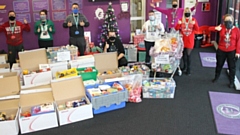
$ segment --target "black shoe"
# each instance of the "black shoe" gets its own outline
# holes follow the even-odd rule
[[[218,78],[215,78],[211,80],[213,81],[211,82],[216,83],[218,80]]]
[[[185,72],[186,74],[187,70],[186,68],[182,68],[181,70],[184,74]]]
[[[234,88],[234,83],[230,83],[229,86],[229,88]]]

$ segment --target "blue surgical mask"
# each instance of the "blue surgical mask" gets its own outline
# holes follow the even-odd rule
[[[155,16],[149,16],[150,21],[154,21],[155,20]]]
[[[71,11],[75,14],[76,14],[80,11],[78,9],[74,9]]]

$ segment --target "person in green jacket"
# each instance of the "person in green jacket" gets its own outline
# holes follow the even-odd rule
[[[55,32],[54,23],[50,20],[47,19],[47,10],[44,9],[39,12],[40,16],[40,20],[35,23],[34,31],[37,36],[38,34],[38,40],[39,48],[45,48],[47,49],[49,47],[53,47],[53,35]]]

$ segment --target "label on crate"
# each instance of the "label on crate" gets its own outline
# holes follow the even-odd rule
[[[64,51],[62,52],[57,52],[57,61],[64,61],[71,60],[70,53],[70,51]]]
[[[156,57],[155,58],[155,63],[160,64],[169,64],[170,62],[169,58],[169,54],[162,54],[164,55],[159,55]]]

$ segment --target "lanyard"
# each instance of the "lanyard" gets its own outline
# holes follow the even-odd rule
[[[176,10],[172,12],[172,24],[176,23],[175,22],[176,15],[177,9]],[[174,9],[173,8],[173,10],[174,10]]]
[[[150,21],[150,25],[151,31],[154,31],[155,28],[154,27],[155,21]]]
[[[12,34],[14,34],[16,23],[15,21],[13,27],[11,23],[10,22],[10,27]]]
[[[190,20],[189,18],[187,23],[185,19],[186,30],[188,30]]]
[[[41,26],[41,31],[46,31],[47,29],[47,21],[46,19],[44,27],[42,23],[40,26]]]
[[[230,44],[231,30],[234,28],[230,29],[229,32],[226,28],[226,33],[225,37],[226,47],[227,49],[230,45]]]
[[[76,28],[78,29],[79,16],[77,14],[77,20],[76,17],[73,13],[74,22],[75,20]]]

